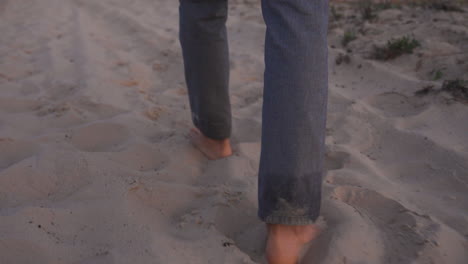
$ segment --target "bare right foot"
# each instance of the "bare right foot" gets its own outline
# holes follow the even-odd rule
[[[320,231],[319,227],[316,225],[296,226],[290,225],[284,225],[268,224],[268,237],[266,247],[266,257],[269,264],[297,264],[299,260],[299,255],[303,247],[308,243],[317,237]]]
[[[212,160],[219,159],[232,155],[232,150],[229,139],[217,140],[209,138],[205,136],[196,128],[192,128],[189,136],[191,141],[193,145],[203,153],[208,159]]]

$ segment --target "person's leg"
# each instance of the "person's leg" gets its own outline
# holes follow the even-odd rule
[[[263,105],[262,142],[259,175],[259,217],[269,225],[269,237],[267,249],[267,256],[273,264],[272,258],[278,258],[280,248],[287,249],[286,236],[298,238],[289,245],[300,245],[304,239],[293,234],[300,234],[311,239],[316,232],[313,224],[319,215],[321,199],[321,190],[323,167],[328,81],[328,52],[327,48],[328,0],[262,0],[262,9],[265,22],[267,26],[265,46],[264,100]],[[297,255],[297,252],[282,252],[287,254]],[[276,249],[276,255],[268,250]],[[283,263],[295,263],[285,260]]]
[[[179,11],[179,35],[184,61],[185,77],[188,89],[192,120],[196,128],[192,130],[191,135],[192,141],[204,154],[213,159],[231,155],[229,140],[231,132],[231,110],[228,90],[229,78],[229,61],[227,35],[225,23],[227,19],[227,0],[180,0]]]

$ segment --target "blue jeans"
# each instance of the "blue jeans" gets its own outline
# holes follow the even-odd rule
[[[328,0],[262,0],[263,17],[267,27],[265,42],[265,61],[261,150],[258,182],[259,218],[270,224],[305,225],[314,223],[320,213],[322,176],[324,172],[323,166],[328,83],[328,52],[327,48]],[[188,90],[193,123],[205,136],[215,139],[224,139],[230,137],[231,129],[231,112],[228,87],[229,79],[229,59],[226,27],[227,13],[227,0],[180,0],[180,27],[179,36],[183,54],[185,74]]]

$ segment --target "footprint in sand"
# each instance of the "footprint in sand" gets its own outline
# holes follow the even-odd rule
[[[159,130],[155,131],[151,131],[150,134],[146,135],[146,139],[150,142],[154,144],[157,144],[161,142],[164,142],[172,137],[177,134],[174,131],[170,130]]]
[[[133,145],[121,152],[115,152],[109,153],[110,159],[115,161],[120,164],[122,164],[132,169],[140,171],[144,171],[157,170],[162,168],[168,161],[168,157],[160,151],[156,149],[152,148],[145,144],[140,144],[136,145]]]
[[[80,97],[80,98],[72,103],[72,104],[77,110],[86,112],[86,116],[88,116],[93,119],[103,119],[110,118],[125,112],[126,110],[108,104],[100,103],[93,102],[93,101],[86,97]]]
[[[57,117],[61,116],[65,113],[69,111],[75,112],[84,118],[88,117],[92,119],[101,119],[110,118],[115,116],[124,112],[124,109],[119,109],[111,105],[100,103],[96,103],[92,101],[85,98],[81,98],[71,101],[66,101],[57,103],[53,102],[49,102],[38,107],[37,108],[38,112],[37,113],[38,116],[44,116],[48,115],[53,114]]]
[[[221,206],[217,209],[214,222],[216,229],[223,234],[230,240],[232,240],[235,246],[244,253],[250,256],[251,259],[256,262],[260,262],[263,256],[266,234],[267,230],[263,222],[258,221],[257,211],[251,202],[242,199],[238,202],[232,203],[228,206]]]
[[[65,81],[60,81],[56,80],[51,82],[50,86],[47,90],[48,96],[53,100],[57,100],[65,98],[70,96],[74,94],[78,91],[79,86],[71,82]]]
[[[438,229],[436,224],[429,219],[412,212],[396,201],[386,197],[377,192],[362,188],[347,186],[341,186],[334,189],[333,196],[339,201],[343,202],[352,207],[365,219],[372,223],[380,233],[384,245],[384,251],[381,257],[382,263],[392,264],[393,263],[412,263],[420,257],[418,253],[428,247],[434,247],[427,238],[433,235],[434,231]]]
[[[350,157],[350,154],[345,152],[337,151],[335,152],[327,152],[325,156],[325,167],[327,171],[332,170],[338,170],[344,168],[345,164],[349,161]]]
[[[36,154],[39,149],[39,146],[31,142],[12,139],[10,138],[0,138],[0,170],[8,167],[20,161],[32,156]]]
[[[416,115],[422,112],[428,108],[428,105],[417,98],[413,97],[409,97],[405,95],[399,93],[393,92],[388,92],[369,97],[365,100],[369,105],[377,109],[382,112],[385,116],[390,117],[406,117]]]
[[[83,127],[79,128],[73,131],[71,137],[71,143],[77,148],[83,151],[92,152],[101,152],[116,151],[126,142],[129,137],[129,133],[128,129],[124,126],[116,123],[96,123]]]

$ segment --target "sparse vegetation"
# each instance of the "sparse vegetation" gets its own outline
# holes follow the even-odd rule
[[[420,6],[426,8],[449,12],[464,12],[464,10],[458,5],[453,1],[443,0],[423,0],[425,1],[418,0],[420,1],[415,1],[410,4],[413,6]]]
[[[342,45],[346,47],[348,44],[350,42],[356,39],[357,37],[355,32],[353,31],[345,31],[345,32],[342,39]]]
[[[334,21],[338,20],[342,18],[342,14],[339,13],[334,5],[331,5],[331,10],[330,8],[331,16],[332,20]]]
[[[359,9],[363,20],[372,20],[376,18],[377,16],[377,15],[374,10],[372,2],[368,0],[364,0],[359,3]]]
[[[453,4],[449,3],[433,3],[428,6],[429,8],[444,11],[462,12],[464,12],[465,11],[461,8]]]
[[[378,3],[375,3],[374,6],[376,10],[381,10],[395,8],[401,8],[401,4],[399,3],[394,2],[394,1],[389,0],[387,1],[382,2]]]
[[[442,85],[441,89],[436,89],[432,86],[427,86],[415,92],[415,96],[425,96],[431,94],[438,94],[442,92],[446,92],[452,96],[454,100],[462,102],[468,104],[468,80],[454,79],[456,80],[445,80]]]
[[[433,85],[428,85],[430,86],[426,86],[419,90],[414,93],[417,96],[425,96],[432,93],[437,93],[437,90],[435,90]]]
[[[349,55],[347,54],[339,53],[338,56],[337,56],[335,61],[336,65],[339,65],[343,63],[348,64],[350,63],[351,59]]]
[[[468,102],[468,81],[459,79],[455,79],[457,80],[445,80],[443,84],[441,90],[450,94],[454,97],[454,99],[461,101]]]
[[[362,19],[365,20],[372,20],[376,18],[377,18],[377,12],[380,10],[388,9],[393,8],[399,8],[402,6],[398,3],[394,3],[396,2],[389,0],[381,2],[375,3],[370,0],[363,0],[359,2],[358,7],[360,11]]]
[[[443,73],[442,70],[439,69],[435,70],[435,69],[431,71],[430,74],[431,75],[433,80],[438,80],[442,78],[443,77]]]
[[[412,53],[415,48],[420,46],[420,42],[412,37],[408,36],[402,36],[404,37],[389,40],[385,46],[381,47],[375,45],[373,51],[372,58],[380,60],[388,60],[393,59],[403,54],[408,54]]]

